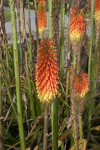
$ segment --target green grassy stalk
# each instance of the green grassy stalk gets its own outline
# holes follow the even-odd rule
[[[65,113],[68,121],[68,100],[69,88],[69,71],[67,72],[66,83],[66,108]]]
[[[10,80],[9,73],[9,63],[8,52],[8,48],[7,41],[5,41],[6,51],[6,60],[7,72],[8,80]]]
[[[22,52],[21,39],[21,30],[20,26],[21,28],[20,19],[20,0],[18,0],[17,3],[17,15],[18,19],[19,33],[19,38],[20,52],[20,73],[21,75],[23,71],[22,64]]]
[[[33,100],[32,91],[31,83],[29,71],[28,64],[27,55],[27,51],[25,51],[25,56],[26,70],[26,75],[28,88],[29,95],[30,101],[30,107],[32,114],[33,120],[34,122],[36,118],[35,113],[35,109]]]
[[[69,76],[68,63],[68,58],[69,44],[69,13],[67,9],[67,36],[66,40],[67,38],[67,50],[66,48],[67,52],[67,68],[66,72],[67,70],[66,81],[66,109],[65,112],[68,120],[68,99],[69,85]],[[69,4],[67,4],[67,8],[68,10],[69,8]]]
[[[93,39],[93,29],[94,15],[94,10],[95,0],[92,0],[91,5],[91,26],[90,39],[90,43],[89,56],[88,69],[88,77],[90,80],[91,72],[91,57],[92,53]]]
[[[65,16],[65,1],[63,0],[61,0],[61,43],[62,57],[62,70],[64,73],[64,30]]]
[[[25,138],[24,133],[23,123],[22,110],[21,101],[20,86],[19,75],[19,71],[18,56],[18,52],[17,39],[17,35],[16,22],[15,7],[14,0],[9,0],[10,9],[11,13],[12,28],[13,40],[13,47],[14,63],[15,78],[16,84],[16,91],[17,105],[18,121],[19,132],[20,140],[21,150],[25,150],[25,141],[24,136]]]
[[[29,41],[30,53],[30,64],[32,61],[32,43],[31,30],[31,26],[30,13],[30,0],[28,0],[28,13],[29,25]]]
[[[82,120],[82,116],[80,116],[78,117],[79,125],[79,132],[80,140],[84,139],[83,138],[83,131]]]
[[[3,117],[2,119],[3,115],[3,105],[2,92],[2,64],[1,66],[2,62],[1,63],[2,55],[2,50],[0,45],[0,150],[3,150]],[[0,41],[2,44],[1,40],[1,36],[0,39]]]
[[[96,88],[96,83],[97,79],[96,81],[97,77],[97,70],[98,56],[98,48],[99,42],[100,41],[96,40],[95,49],[94,58],[93,58],[92,71],[92,92],[94,92]]]
[[[64,143],[62,143],[61,146],[61,150],[64,150]]]
[[[6,79],[3,79],[5,85],[8,95],[12,108],[17,119],[17,114],[15,106],[13,102],[12,95],[11,97],[10,91],[8,87],[8,83],[7,83]]]
[[[44,107],[44,130],[43,143],[43,150],[47,150],[47,146],[48,136],[48,104],[45,104]]]
[[[67,4],[67,39],[66,37],[67,41],[67,50],[66,48],[67,52],[67,67],[68,65],[68,54],[69,50],[68,52],[69,48],[69,4]]]
[[[52,32],[53,42],[54,42],[56,47],[58,51],[58,57],[60,56],[59,53],[59,1],[57,0],[53,0],[52,3],[53,1],[52,5],[49,6],[52,6]],[[58,100],[56,97],[56,99],[53,103],[52,101],[51,108],[51,118],[52,134],[52,150],[58,150]],[[49,36],[51,34],[50,32]],[[50,14],[49,17],[51,14],[50,12]],[[49,23],[51,23],[50,21]],[[60,66],[60,63],[59,64]]]
[[[38,49],[39,40],[38,27],[38,23],[37,10],[38,10],[37,7],[37,0],[34,0],[35,10],[35,18],[36,30],[36,34],[37,46],[37,51]]]
[[[75,70],[76,68],[76,55],[74,53],[73,58],[73,64]]]
[[[78,150],[78,137],[77,128],[78,124],[77,126],[76,113],[76,109],[75,105],[76,107],[75,98],[74,89],[73,91],[74,87],[73,85],[74,81],[75,68],[72,66],[70,74],[70,94],[71,108],[71,114],[73,117],[72,128],[73,126],[73,134],[75,146],[75,150]],[[75,57],[74,55],[73,57]],[[74,61],[73,63],[75,63]],[[74,65],[75,67],[75,64]]]
[[[91,26],[90,39],[90,45],[89,56],[88,69],[88,77],[90,81],[91,79],[91,59],[92,53],[93,39],[93,30],[94,16],[94,12],[95,0],[92,0],[91,5]],[[89,129],[91,126],[92,112],[93,108],[92,110],[94,104],[93,103],[95,102],[92,102],[91,106],[89,110],[89,115],[88,119],[89,125]],[[92,93],[91,92],[91,94],[92,94]]]
[[[52,150],[58,150],[58,115],[57,117],[58,113],[58,103],[57,98],[51,105],[51,118],[52,132]]]
[[[25,20],[24,11],[23,0],[20,0],[20,4],[21,12],[22,24],[23,33],[22,31],[23,34],[23,40],[26,39],[26,33],[25,24]]]
[[[49,0],[49,38],[53,37],[52,36],[52,0]]]
[[[6,78],[8,81],[10,85],[10,80],[5,67],[4,64],[3,59],[2,62],[2,68],[6,77]]]

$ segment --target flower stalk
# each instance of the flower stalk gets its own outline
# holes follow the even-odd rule
[[[38,95],[38,96],[40,100],[44,105],[45,112],[44,127],[44,135],[43,146],[43,150],[46,150],[47,146],[47,136],[48,116],[48,109],[47,107],[56,97],[58,89],[58,79],[59,81],[58,74],[58,67],[56,55],[57,55],[56,48],[53,42],[47,38],[46,38],[40,43],[37,56],[36,73],[36,87]],[[54,136],[58,133],[53,131],[56,129],[55,131],[57,131],[57,128],[57,126],[54,126],[54,123],[52,127],[53,134]],[[51,111],[52,116],[53,114],[52,121],[54,121],[54,115]],[[57,136],[55,140],[54,138],[53,141],[53,145],[57,139]],[[55,105],[56,106],[58,106],[54,104],[53,109]],[[52,146],[54,147],[56,145]],[[54,128],[53,127],[56,127],[56,128]],[[57,111],[57,108],[56,109]]]
[[[18,119],[19,133],[20,139],[21,149],[24,150],[25,150],[25,142],[24,135],[23,120],[22,114],[21,99],[20,88],[19,73],[18,57],[18,53],[17,40],[17,35],[16,24],[15,9],[15,5],[13,0],[9,0],[10,9],[11,13],[12,28],[13,40],[13,46],[14,62],[14,66],[15,76],[16,86],[16,90],[17,106]]]

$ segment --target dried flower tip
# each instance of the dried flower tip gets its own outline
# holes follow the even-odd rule
[[[82,98],[83,97],[84,97],[87,92],[89,88],[89,82],[88,75],[86,74],[78,74],[80,75],[75,75],[74,80],[74,86],[76,93],[77,96]]]

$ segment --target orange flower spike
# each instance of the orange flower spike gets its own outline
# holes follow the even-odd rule
[[[95,0],[95,11],[94,15],[95,21],[100,21],[100,0]]]
[[[45,0],[38,0],[38,3],[41,3],[39,2],[45,3]]]
[[[38,28],[41,35],[43,34],[46,28],[47,24],[47,19],[45,6],[45,2],[46,1],[43,0],[39,1],[38,8]]]
[[[38,95],[39,98],[42,103],[50,103],[55,97],[57,93],[59,80],[58,75],[58,69],[59,71],[58,67],[56,55],[57,55],[56,51],[56,47],[55,49],[53,42],[49,40],[47,38],[43,40],[39,46],[39,48],[37,57],[36,74],[36,87]]]
[[[89,88],[89,81],[87,75],[88,74],[81,74],[79,75],[75,75],[74,80],[74,86],[76,93],[77,96],[80,97],[84,97],[87,92]]]
[[[85,22],[85,20],[83,16],[84,16],[82,11],[77,9],[75,9],[71,12],[73,12],[73,15],[70,20],[70,24],[69,31],[70,38],[72,42],[75,41],[76,41],[80,40],[83,36],[85,32],[86,27]]]

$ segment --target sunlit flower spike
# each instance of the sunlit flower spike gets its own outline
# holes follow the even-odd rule
[[[77,9],[78,8],[74,8],[72,12],[73,15],[72,16],[70,20],[70,24],[69,31],[70,38],[72,42],[77,41],[79,41],[83,36],[84,35],[86,26],[85,23],[84,15],[82,11]]]
[[[94,15],[95,21],[100,21],[100,0],[95,0],[95,11]]]
[[[46,28],[47,24],[47,19],[45,5],[45,0],[38,0],[39,4],[38,5],[38,28],[41,36],[42,36]]]
[[[44,103],[49,103],[54,100],[57,93],[58,87],[58,82],[59,84],[58,79],[59,81],[58,74],[58,69],[59,71],[58,67],[56,55],[57,55],[55,46],[54,46],[53,42],[46,38],[46,39],[43,40],[39,46],[38,54],[37,56],[36,73],[36,85],[38,96],[41,102]]]

